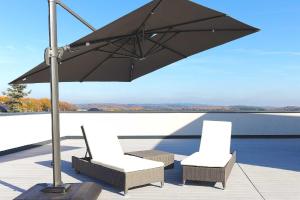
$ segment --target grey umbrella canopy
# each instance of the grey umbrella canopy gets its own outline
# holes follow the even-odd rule
[[[182,59],[202,51],[215,47],[258,31],[258,29],[234,19],[225,14],[202,6],[187,0],[154,0],[140,8],[71,44],[70,44],[60,60],[59,71],[59,82],[110,81],[128,82]],[[41,83],[50,81],[50,67],[44,62],[10,83],[12,84]]]

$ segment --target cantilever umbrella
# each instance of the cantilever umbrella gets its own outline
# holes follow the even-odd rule
[[[243,23],[225,14],[202,6],[187,0],[154,0],[129,14],[86,36],[65,47],[63,53],[58,53],[59,60],[58,73],[60,82],[109,81],[129,82],[135,79],[182,59],[197,53],[253,33],[258,31],[258,29]],[[13,84],[40,83],[49,82],[51,78],[51,68],[44,62],[10,83]],[[55,75],[52,70],[52,80]]]
[[[116,81],[129,82],[135,79],[167,65],[197,53],[255,32],[259,30],[240,22],[224,14],[199,5],[190,1],[184,0],[155,0],[142,7],[81,39],[69,45],[70,50],[65,52],[60,61],[59,70],[59,81],[63,82],[90,81]],[[50,78],[50,67],[44,62],[11,83],[36,83],[49,82]]]

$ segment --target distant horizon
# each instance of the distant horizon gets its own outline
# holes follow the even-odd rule
[[[220,106],[225,107],[233,107],[237,106],[254,107],[272,108],[276,108],[293,107],[300,107],[300,106],[296,105],[285,105],[279,106],[261,105],[252,105],[240,104],[224,105],[218,104],[220,105],[215,104],[211,104],[195,103],[114,103],[110,102],[102,103],[104,102],[84,103],[78,103],[68,102],[76,105],[91,105],[95,104],[104,105],[178,105],[187,106],[191,105],[199,106],[216,107]]]
[[[171,112],[221,112],[219,113],[226,112],[295,112],[300,113],[300,107],[296,106],[272,107],[274,106],[258,106],[236,105],[225,106],[221,105],[215,105],[193,104],[184,103],[176,104],[171,104],[169,103],[165,104],[159,103],[161,104],[126,104],[104,103],[93,103],[89,104],[75,104],[77,110],[88,111],[116,112],[120,111],[124,112],[128,111],[139,112]]]
[[[74,101],[60,98],[60,101],[64,101],[75,105],[79,105],[96,104],[101,104],[105,105],[106,104],[125,105],[188,105],[207,106],[222,106],[226,107],[235,106],[240,106],[259,107],[281,108],[284,107],[300,107],[300,103],[299,105],[292,104],[280,105],[270,105],[264,104],[266,105],[260,104],[244,104],[240,103],[234,104],[225,104],[219,103],[221,104],[211,103],[191,102],[142,102],[130,102],[110,101],[88,101],[90,100],[84,101]],[[45,96],[35,97],[31,95],[30,95],[25,98],[32,98],[41,99],[45,98],[50,99],[50,96]],[[1,92],[3,92],[4,91],[0,91],[0,95],[0,96],[4,96]]]

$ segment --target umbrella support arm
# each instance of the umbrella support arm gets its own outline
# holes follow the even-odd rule
[[[57,4],[67,11],[68,12],[77,19],[83,24],[93,31],[96,31],[96,28],[95,28],[85,20],[79,15],[71,9],[65,4],[60,0],[54,0],[56,3]]]
[[[53,3],[58,5],[60,6],[69,13],[73,16],[92,31],[96,31],[96,28],[95,28],[85,20],[79,15],[71,9],[65,4],[60,0],[49,0],[49,2],[53,2]],[[51,56],[55,54],[55,52],[51,47],[45,49],[44,58],[47,65],[50,66],[50,64]],[[59,60],[60,59],[62,58],[64,52],[67,51],[71,51],[71,49],[69,45],[66,45],[66,46],[59,48],[58,48],[57,52]]]
[[[61,60],[64,52],[67,51],[71,51],[71,49],[69,45],[66,45],[66,46],[58,48],[59,49],[55,50],[54,49],[50,47],[45,49],[44,58],[45,62],[47,66],[50,66],[51,61],[50,63],[51,58],[53,55],[56,56],[55,53],[57,53],[57,56],[59,60]],[[69,13],[73,16],[92,31],[96,31],[96,29],[79,15],[71,9],[65,4],[60,0],[48,0],[48,1],[58,5],[60,6]]]
[[[77,19],[83,24],[93,31],[94,31],[98,30],[95,28],[85,20],[79,15],[70,8],[60,0],[53,0],[57,3],[56,4],[60,6],[64,9],[69,13],[75,17]]]

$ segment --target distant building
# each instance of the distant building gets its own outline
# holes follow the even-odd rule
[[[8,112],[7,108],[5,107],[7,106],[1,105],[0,106],[0,112],[6,112],[4,113]]]
[[[93,112],[102,111],[100,109],[96,108],[92,108],[88,109],[89,112]]]

